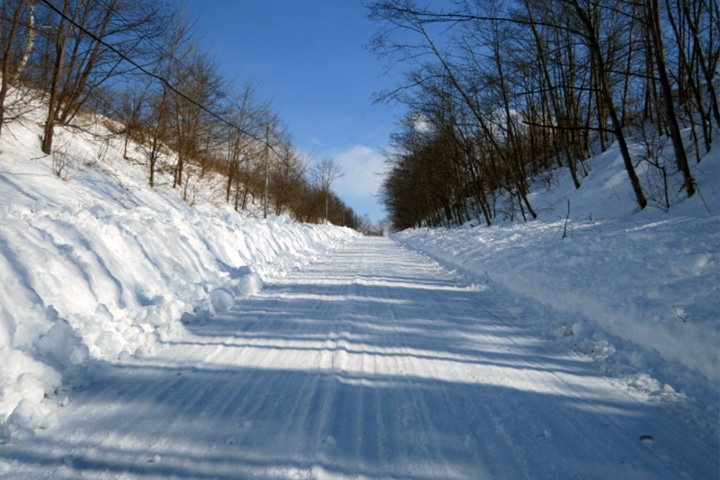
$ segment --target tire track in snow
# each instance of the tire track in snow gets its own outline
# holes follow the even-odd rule
[[[231,479],[242,478],[491,479],[548,478],[711,478],[717,471],[712,449],[694,439],[691,431],[651,405],[635,399],[600,375],[598,365],[572,358],[552,344],[539,339],[512,313],[516,299],[502,299],[490,288],[477,288],[423,256],[400,248],[385,239],[363,239],[284,278],[268,282],[262,293],[237,303],[230,312],[210,319],[207,324],[191,325],[182,341],[166,343],[154,356],[97,369],[94,384],[75,394],[61,416],[59,427],[39,434],[37,442],[0,447],[0,453],[15,463],[11,478],[158,478]],[[650,447],[640,444],[638,437],[649,424],[666,432]]]

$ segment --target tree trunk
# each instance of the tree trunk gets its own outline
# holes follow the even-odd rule
[[[706,87],[710,96],[711,106],[718,127],[720,127],[720,109],[714,87],[713,81],[715,73],[715,69],[709,69],[702,50],[702,43],[699,38],[698,25],[692,20],[687,3],[683,3],[683,13],[684,13],[692,34],[695,46],[696,52],[699,58],[700,67],[705,77],[706,83]],[[711,0],[710,4],[711,8],[713,3]],[[710,29],[711,33],[713,30],[711,27]]]
[[[667,73],[665,62],[665,56],[663,36],[660,21],[658,0],[645,0],[646,15],[647,21],[653,41],[653,49],[662,90],[670,134],[672,141],[678,169],[683,173],[684,181],[684,187],[687,191],[688,197],[691,197],[695,191],[695,182],[691,174],[678,122],[676,116],[673,100],[672,91]]]
[[[668,19],[675,35],[678,47],[678,53],[679,63],[685,73],[686,71],[687,80],[695,100],[697,110],[700,116],[704,142],[706,152],[710,151],[712,147],[712,134],[711,130],[712,120],[710,113],[706,112],[699,84],[700,79],[693,74],[691,63],[688,58],[682,38],[683,38],[676,20],[673,15],[670,0],[666,0],[666,8]],[[693,119],[691,109],[688,104],[688,115],[693,125],[693,133],[695,136],[695,123]],[[697,152],[698,164],[701,155]]]
[[[70,0],[65,0],[64,4],[62,17],[58,28],[55,49],[55,61],[52,74],[52,78],[50,92],[50,98],[48,104],[48,114],[45,126],[42,144],[42,151],[46,154],[51,155],[58,100],[58,90],[65,52],[65,47],[67,36],[65,30],[66,17],[70,6]]]
[[[12,54],[12,49],[19,26],[20,14],[24,6],[24,2],[20,0],[14,12],[9,34],[8,33],[7,45],[3,53],[0,92],[0,135],[2,132],[2,127],[4,122],[5,110],[5,100],[9,85],[9,79],[10,61]]]
[[[33,49],[35,34],[34,16],[35,0],[27,0],[28,16],[27,36],[23,55],[14,72],[10,73],[9,80],[10,84],[16,84],[28,61]]]
[[[630,179],[639,209],[642,210],[647,206],[647,201],[645,197],[636,172],[634,168],[630,154],[622,129],[621,123],[614,105],[610,89],[601,48],[595,31],[595,27],[580,6],[577,0],[573,0],[575,9],[586,30],[590,50],[592,55],[595,59],[597,70],[597,75],[601,93],[611,118],[613,125],[613,130],[618,141],[626,170]]]

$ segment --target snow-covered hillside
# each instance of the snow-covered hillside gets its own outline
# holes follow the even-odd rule
[[[215,178],[198,179],[194,208],[183,202],[162,173],[156,189],[147,186],[147,173],[140,163],[122,159],[122,141],[109,139],[108,132],[95,125],[91,126],[106,137],[105,141],[77,131],[58,130],[59,153],[50,158],[39,150],[39,126],[15,122],[5,126],[0,141],[0,359],[0,437],[32,436],[33,429],[52,426],[53,412],[43,400],[65,384],[65,388],[82,381],[88,358],[107,360],[130,355],[142,356],[154,352],[157,340],[179,334],[186,323],[200,322],[212,315],[230,309],[234,298],[251,295],[261,287],[263,278],[278,277],[334,247],[354,239],[357,233],[339,227],[296,224],[283,217],[271,217],[267,221],[238,214],[221,202],[214,203],[211,193]]]
[[[676,203],[668,212],[654,205],[638,213],[633,207],[632,191],[616,145],[587,163],[590,173],[579,190],[574,189],[567,171],[558,172],[549,187],[536,182],[530,199],[541,218],[527,223],[500,222],[492,227],[468,225],[454,229],[414,229],[394,235],[399,241],[473,277],[476,282],[489,283],[543,305],[543,318],[526,318],[527,322],[541,329],[548,339],[566,343],[571,348],[604,363],[609,372],[622,375],[625,371],[649,372],[642,388],[655,396],[674,389],[699,399],[713,413],[709,418],[717,419],[717,392],[720,385],[720,146],[716,140],[714,149],[692,168],[700,190],[692,199],[681,200],[673,182],[670,193]],[[644,163],[638,168],[647,189],[652,173]]]

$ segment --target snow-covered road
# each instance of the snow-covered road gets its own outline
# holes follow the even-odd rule
[[[68,402],[60,411],[58,424],[27,442],[15,441],[0,447],[0,479],[77,479],[172,478],[217,479],[255,478],[548,479],[593,478],[603,479],[718,478],[718,454],[690,426],[600,374],[597,363],[571,354],[532,332],[530,311],[492,286],[475,286],[423,256],[398,247],[388,239],[364,238],[301,270],[266,284],[261,294],[238,302],[229,313],[187,325],[188,334],[178,341],[167,343],[153,356],[92,366],[87,385],[70,393]]]

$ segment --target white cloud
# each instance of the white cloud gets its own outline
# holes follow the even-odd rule
[[[333,157],[341,167],[345,175],[337,180],[333,188],[339,195],[350,194],[359,197],[371,197],[376,195],[381,184],[386,167],[384,157],[381,153],[363,145],[357,145]]]
[[[409,120],[412,124],[414,128],[418,133],[423,134],[430,132],[432,128],[431,124],[428,122],[427,118],[424,114],[420,113],[415,113],[410,116]]]

